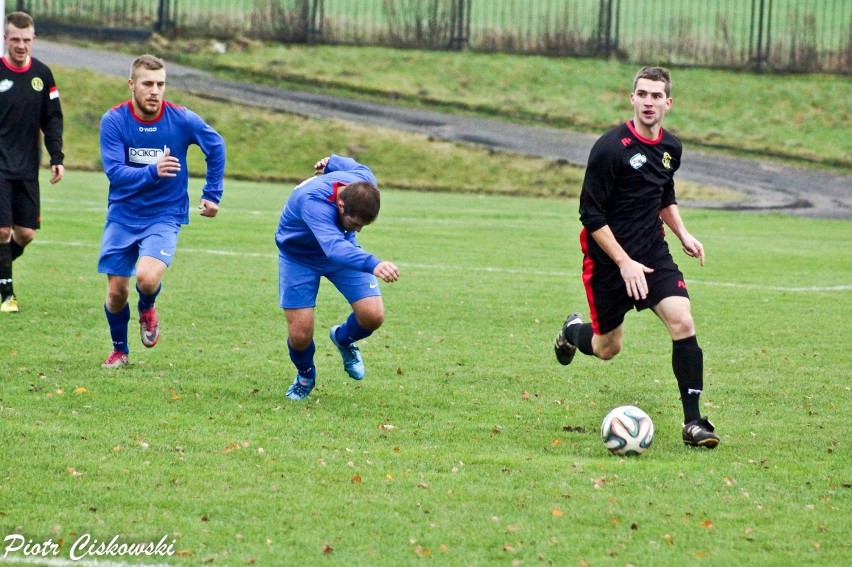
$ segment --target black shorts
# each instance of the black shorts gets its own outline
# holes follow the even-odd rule
[[[40,229],[40,207],[39,184],[38,180],[12,180],[0,178],[0,226],[5,227],[18,226],[33,229]]]
[[[589,306],[594,334],[607,334],[623,323],[625,314],[633,309],[640,311],[654,306],[667,297],[676,296],[689,298],[683,274],[673,259],[667,247],[662,247],[655,258],[640,260],[644,265],[654,269],[654,273],[646,274],[649,292],[645,300],[632,299],[627,293],[626,285],[617,266],[612,262],[596,263],[588,256],[584,257],[583,280]]]

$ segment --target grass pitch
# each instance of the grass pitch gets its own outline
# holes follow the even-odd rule
[[[361,345],[369,374],[362,383],[348,379],[326,333],[347,315],[346,302],[324,283],[316,315],[318,386],[305,402],[290,402],[283,395],[294,374],[286,355],[284,317],[277,305],[277,265],[273,234],[289,187],[228,181],[219,218],[194,217],[184,231],[158,303],[163,333],[157,348],[144,350],[131,326],[131,366],[117,371],[99,368],[111,345],[103,312],[106,277],[95,272],[108,185],[103,174],[70,172],[58,187],[43,183],[43,230],[14,268],[22,313],[0,317],[2,392],[0,399],[0,532],[60,543],[57,558],[67,560],[71,545],[85,534],[102,541],[174,541],[174,554],[156,563],[234,565],[529,565],[842,565],[850,555],[850,465],[848,432],[852,282],[852,223],[684,209],[687,224],[708,250],[705,268],[675,251],[689,284],[706,365],[704,411],[718,427],[723,443],[714,451],[688,449],[680,441],[680,406],[670,366],[670,339],[650,312],[627,315],[625,352],[609,364],[579,355],[568,369],[554,361],[552,340],[567,311],[587,311],[581,285],[575,201],[384,191],[383,213],[359,237],[364,247],[401,266],[401,281],[382,286],[388,313],[386,325]],[[639,459],[610,457],[597,434],[601,418],[614,406],[630,403],[645,409],[656,422],[655,444]],[[153,562],[153,558],[89,557],[111,562]]]

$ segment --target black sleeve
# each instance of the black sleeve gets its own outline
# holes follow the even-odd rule
[[[58,91],[51,71],[45,67],[44,81],[45,85],[43,92],[44,100],[42,106],[42,114],[40,118],[40,128],[44,134],[44,140],[45,146],[50,156],[50,165],[62,165],[64,159],[62,138],[63,132],[63,116]]]
[[[593,232],[608,224],[607,217],[608,205],[614,184],[617,158],[618,154],[612,151],[605,142],[605,137],[598,140],[591,150],[580,198],[580,220],[584,227]]]

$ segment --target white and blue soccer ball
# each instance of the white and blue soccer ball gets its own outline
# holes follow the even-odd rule
[[[627,405],[615,408],[606,415],[601,425],[601,437],[608,450],[615,455],[634,456],[641,455],[652,444],[654,433],[654,425],[647,413],[637,407]]]

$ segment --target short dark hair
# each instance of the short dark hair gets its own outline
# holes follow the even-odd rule
[[[130,78],[135,79],[138,69],[142,67],[149,70],[157,70],[165,68],[165,63],[161,58],[148,54],[144,54],[133,60],[130,71]]]
[[[376,186],[366,180],[349,184],[339,192],[338,197],[343,204],[344,213],[360,220],[365,224],[370,224],[377,218],[380,208],[380,193]]]
[[[633,91],[635,91],[639,79],[645,79],[653,81],[665,82],[665,91],[666,97],[669,97],[671,93],[671,75],[668,69],[661,67],[644,67],[637,72],[633,81]]]
[[[5,24],[8,25],[10,24],[19,29],[25,29],[31,27],[35,28],[33,18],[29,14],[19,11],[8,13],[5,19]]]

